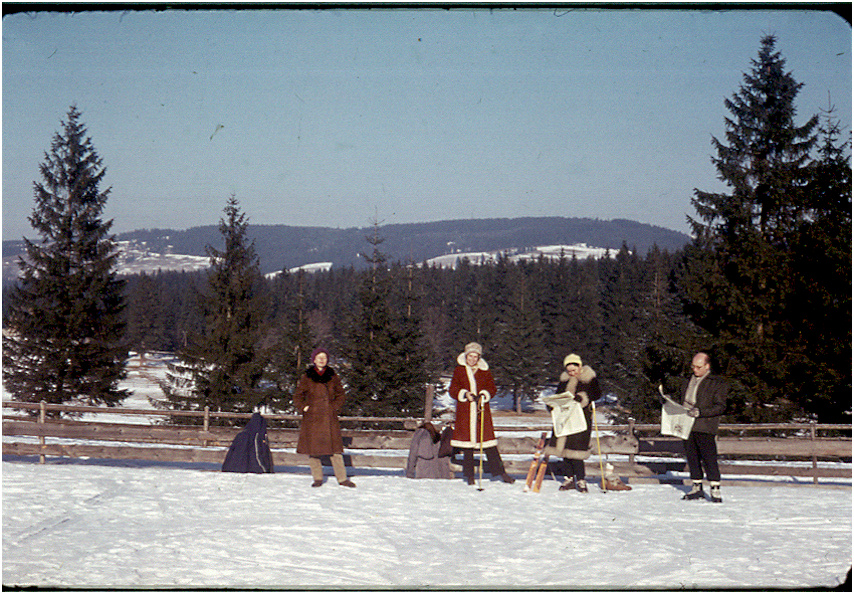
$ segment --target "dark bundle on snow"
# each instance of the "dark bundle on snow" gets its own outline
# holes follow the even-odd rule
[[[228,451],[222,467],[222,472],[261,473],[274,473],[272,456],[267,437],[267,422],[260,413],[255,412],[251,417],[248,424],[234,439]]]
[[[450,462],[453,451],[451,444],[452,430],[447,426],[441,434],[432,423],[426,422],[416,430],[412,440],[405,473],[408,478],[421,478],[450,479],[454,477],[450,467]]]

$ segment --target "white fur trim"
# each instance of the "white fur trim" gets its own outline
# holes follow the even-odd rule
[[[482,445],[478,442],[471,441],[451,440],[451,445],[454,447],[470,449],[479,449]],[[488,440],[483,443],[483,448],[486,449],[492,447],[496,447],[498,443],[496,438],[495,440]]]
[[[478,362],[477,368],[484,371],[488,370],[489,366],[485,360],[481,357]],[[463,366],[467,366],[465,358],[466,353],[460,353],[457,358],[457,364]]]
[[[579,382],[589,383],[593,378],[597,377],[596,372],[589,366],[585,365],[580,368],[580,372],[576,377]],[[569,381],[570,377],[568,373],[565,371],[561,373],[559,381],[564,382]]]

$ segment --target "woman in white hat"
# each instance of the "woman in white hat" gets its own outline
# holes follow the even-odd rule
[[[491,475],[500,477],[504,482],[513,483],[514,479],[506,473],[498,451],[489,402],[496,392],[496,386],[487,363],[482,357],[483,350],[480,344],[473,342],[468,344],[457,359],[457,363],[449,389],[449,394],[457,401],[455,422],[451,445],[463,452],[463,473],[469,485],[474,484],[474,452],[483,449],[488,461],[488,470]]]
[[[568,490],[575,489],[584,493],[588,492],[584,461],[590,456],[589,445],[592,429],[592,410],[591,403],[601,397],[601,391],[595,371],[589,366],[583,365],[581,357],[573,353],[564,358],[564,370],[561,374],[557,390],[558,393],[571,392],[577,402],[581,405],[587,424],[587,430],[578,433],[556,438],[553,431],[545,450],[547,454],[563,457],[565,464],[570,468],[560,490]]]

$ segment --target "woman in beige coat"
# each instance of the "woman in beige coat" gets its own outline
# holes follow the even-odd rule
[[[347,477],[343,459],[343,442],[338,417],[345,400],[345,393],[339,376],[328,364],[328,354],[325,349],[317,348],[312,354],[312,364],[300,379],[293,397],[295,407],[303,415],[296,452],[309,455],[309,464],[313,479],[312,487],[320,487],[323,483],[323,470],[320,456],[330,456],[335,476],[341,486],[356,487]]]

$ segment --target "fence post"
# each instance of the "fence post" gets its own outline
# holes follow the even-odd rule
[[[429,383],[426,387],[425,399],[425,403],[424,422],[426,423],[431,421],[432,417],[432,413],[434,397],[434,391],[435,389],[433,384]]]
[[[46,403],[43,399],[40,402],[39,414],[39,418],[38,423],[43,425],[45,423],[46,413]],[[41,448],[42,452],[40,453],[39,460],[40,464],[45,464],[46,460],[44,452],[46,443],[44,435],[43,434],[39,436],[39,441]]]
[[[210,412],[209,405],[206,405],[204,409],[203,426],[203,430],[206,434],[209,430],[209,424]],[[204,438],[203,443],[204,447],[208,447],[208,440]]]
[[[628,429],[629,437],[634,436],[634,429],[635,419],[629,416],[628,423],[629,427]],[[628,455],[630,464],[634,465],[635,461],[635,455],[636,454],[632,453]]]
[[[812,420],[810,423],[810,436],[812,448],[812,456],[813,478],[813,482],[816,486],[818,483],[817,461],[816,450],[816,446],[815,442],[816,438],[816,421]]]

